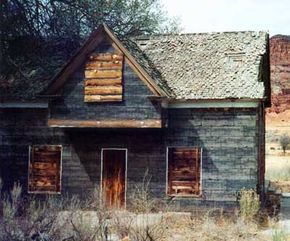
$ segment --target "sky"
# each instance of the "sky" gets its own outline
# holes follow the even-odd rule
[[[244,31],[248,30],[259,31],[268,31],[271,36],[278,34],[290,35],[290,0],[161,0],[160,2],[171,17],[175,16],[180,18],[183,33],[208,32],[231,31]]]

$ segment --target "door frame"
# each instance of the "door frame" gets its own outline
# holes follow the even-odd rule
[[[127,171],[128,153],[128,149],[126,148],[101,148],[101,167],[100,184],[100,201],[103,202],[103,194],[102,196],[103,190],[103,182],[102,184],[103,178],[103,152],[109,150],[120,150],[125,151],[125,185],[124,202],[124,207],[126,210],[127,198]]]

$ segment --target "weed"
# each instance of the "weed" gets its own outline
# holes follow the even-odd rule
[[[256,218],[258,214],[260,207],[259,195],[254,191],[256,190],[248,189],[242,189],[240,192],[240,197],[239,201],[240,209],[240,215],[243,221],[246,222],[253,222]]]
[[[281,228],[276,228],[273,230],[272,237],[272,241],[287,241],[287,234],[285,230]]]
[[[157,201],[151,197],[150,185],[151,177],[150,175],[149,177],[149,173],[148,168],[145,173],[143,178],[142,183],[135,185],[135,189],[131,196],[130,201],[131,205],[130,206],[130,210],[135,213],[149,213],[149,212],[153,211],[156,206]]]

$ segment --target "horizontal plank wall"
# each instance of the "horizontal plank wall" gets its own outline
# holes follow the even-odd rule
[[[123,87],[122,78],[123,80],[123,60],[124,58],[123,53],[112,53],[104,53],[92,54],[86,62],[85,71],[85,85],[84,102],[103,102],[122,101]]]
[[[170,109],[168,114],[169,127],[165,129],[116,129],[112,130],[47,128],[47,121],[49,114],[46,110],[33,110],[7,109],[0,112],[1,125],[0,134],[0,154],[1,176],[4,180],[6,188],[12,187],[14,181],[20,181],[26,191],[27,190],[28,152],[29,145],[39,145],[43,144],[62,145],[63,149],[62,156],[62,193],[86,194],[94,188],[99,187],[100,173],[101,148],[128,148],[128,198],[132,193],[136,184],[141,184],[146,170],[152,175],[151,184],[153,196],[167,199],[166,194],[166,146],[196,146],[202,148],[202,181],[201,185],[202,197],[198,199],[192,198],[177,198],[171,199],[180,205],[204,204],[208,202],[235,202],[237,191],[244,187],[249,188],[256,188],[257,183],[258,131],[257,125],[259,116],[257,109],[250,109]]]
[[[131,119],[140,120],[151,119],[149,120],[161,119],[161,108],[159,103],[153,102],[147,97],[154,95],[131,68],[125,59],[122,64],[122,74],[118,69],[118,76],[107,76],[107,78],[98,79],[94,77],[92,71],[86,70],[86,68],[93,68],[88,56],[88,62],[84,64],[81,68],[68,79],[63,88],[61,93],[62,97],[50,103],[50,118],[55,119],[93,120]],[[104,42],[90,55],[97,54],[104,54],[104,56],[110,56],[110,53],[115,54],[116,50],[111,46],[109,42]],[[98,101],[96,102],[87,102],[83,100],[90,97],[90,101]],[[108,83],[114,87],[107,89]],[[96,74],[104,74],[104,72],[96,72]],[[101,98],[95,96],[103,94]],[[85,92],[89,97],[85,98]],[[112,69],[110,73],[116,71]]]
[[[258,181],[258,134],[259,130],[256,122],[259,118],[258,109],[254,108],[244,109],[237,108],[235,109],[173,109],[169,110],[169,127],[165,139],[168,146],[196,146],[202,148],[202,198],[198,202],[202,202],[202,200],[228,202],[235,201],[237,192],[244,187],[256,189]],[[183,204],[192,202],[190,199],[175,199]]]
[[[48,111],[34,110],[9,109],[0,112],[1,125],[0,134],[0,148],[1,170],[0,174],[5,183],[5,189],[11,188],[14,181],[20,181],[26,193],[27,189],[28,166],[29,154],[29,145],[62,145],[62,187],[61,194],[78,194],[84,196],[89,194],[95,188],[99,188],[101,167],[101,148],[128,148],[128,183],[127,192],[128,198],[132,196],[135,186],[142,183],[144,175],[147,169],[152,176],[151,180],[152,192],[157,197],[164,197],[165,189],[165,168],[165,147],[163,144],[163,130],[155,129],[112,130],[84,129],[72,129],[50,128],[46,126],[48,115]],[[157,165],[161,169],[156,169]]]

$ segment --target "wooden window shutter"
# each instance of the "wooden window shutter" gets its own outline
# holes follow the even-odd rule
[[[61,185],[61,146],[53,145],[38,145],[36,146],[31,146],[30,150],[29,169],[28,187],[28,191],[32,193],[60,193]]]
[[[168,148],[168,187],[167,194],[174,196],[196,196],[200,195],[200,189],[201,167],[201,148],[185,148],[177,147],[175,148]]]
[[[86,64],[85,71],[85,93],[84,102],[113,102],[122,101],[123,91],[122,79],[123,65],[123,61],[124,57],[122,53],[100,53],[96,54],[92,54]]]

